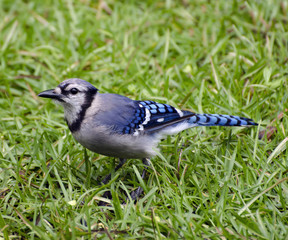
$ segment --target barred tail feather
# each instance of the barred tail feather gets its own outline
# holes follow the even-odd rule
[[[252,120],[252,119],[236,116],[227,115],[215,114],[197,114],[193,116],[188,120],[189,123],[194,125],[195,123],[195,126],[250,126],[248,125],[254,126],[259,125]]]

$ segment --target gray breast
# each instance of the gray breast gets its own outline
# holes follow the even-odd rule
[[[142,135],[135,136],[126,134],[126,135],[115,133],[106,134],[110,131],[104,126],[95,126],[92,128],[84,123],[81,128],[81,131],[73,133],[74,138],[82,145],[92,151],[100,154],[113,157],[124,158],[141,158],[150,157],[156,155],[157,149],[158,139],[154,137],[147,135]]]

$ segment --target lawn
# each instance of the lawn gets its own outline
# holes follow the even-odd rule
[[[0,0],[0,160],[0,239],[227,239],[288,239],[288,175],[287,128],[288,2],[284,0],[249,1],[223,0],[142,1],[44,0],[40,1],[10,0]],[[63,118],[63,109],[49,100],[36,97],[39,92],[56,87],[63,79],[78,77],[90,82],[102,92],[116,93],[138,100],[152,100],[201,113],[214,113],[236,115],[253,118],[260,126],[250,128],[200,127],[185,131],[160,142],[161,153],[151,160],[151,165],[144,180],[140,178],[143,167],[141,160],[129,159],[122,169],[113,173],[112,180],[106,185],[98,186],[104,176],[113,170],[118,160],[87,151],[73,139]],[[126,194],[142,185],[144,193],[136,204],[130,201],[125,204]],[[103,195],[108,189],[114,198],[103,200]],[[107,201],[107,206],[98,206],[100,200]]]

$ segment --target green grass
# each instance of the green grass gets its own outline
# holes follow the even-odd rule
[[[288,239],[287,128],[287,72],[288,1],[210,1],[206,0],[160,1],[136,1],[48,0],[42,1],[0,0],[0,149],[0,238],[9,239],[166,239]],[[103,92],[118,93],[140,100],[150,99],[199,112],[230,114],[250,117],[261,124],[259,128],[194,128],[161,142],[161,154],[153,159],[148,176],[142,181],[138,177],[143,167],[140,160],[130,159],[123,168],[113,175],[113,181],[100,188],[97,183],[117,165],[117,160],[87,151],[86,162],[84,148],[73,139],[63,119],[63,110],[51,101],[38,98],[36,93],[57,86],[63,79],[78,77],[90,82]],[[145,193],[137,203],[122,204],[126,194],[140,185],[145,189]],[[109,207],[99,207],[97,203],[106,190],[111,190],[113,198]],[[277,131],[270,137],[258,140],[258,133],[271,124]],[[272,122],[283,111],[283,119]]]

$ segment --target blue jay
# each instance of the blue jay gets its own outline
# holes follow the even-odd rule
[[[199,126],[240,126],[257,125],[252,119],[236,116],[217,114],[199,114],[188,111],[180,110],[167,104],[158,103],[153,101],[140,101],[132,100],[122,95],[101,93],[93,85],[83,80],[76,78],[72,78],[62,82],[54,89],[44,91],[38,94],[39,97],[48,98],[52,99],[64,107],[64,116],[70,130],[74,138],[83,146],[94,152],[108,156],[120,158],[120,162],[116,170],[122,166],[127,158],[137,158],[142,159],[144,164],[148,165],[150,157],[156,155],[159,141],[169,135],[175,134],[186,129]],[[137,193],[132,196],[136,199],[143,190],[139,188]],[[102,182],[107,183],[110,179],[112,175],[108,175]],[[145,175],[144,169],[143,176]]]

